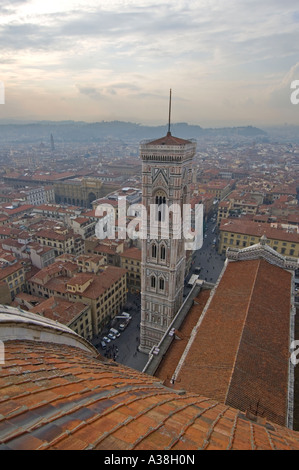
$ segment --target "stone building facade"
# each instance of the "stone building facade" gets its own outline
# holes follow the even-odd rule
[[[147,210],[146,236],[142,239],[141,297],[140,351],[149,352],[159,342],[182,303],[186,255],[181,223],[179,236],[176,232],[178,219],[169,209],[173,205],[179,206],[183,214],[183,203],[190,203],[190,188],[192,180],[192,161],[196,148],[195,142],[174,137],[169,130],[165,137],[152,141],[140,143],[140,154],[142,162],[142,204]],[[161,222],[168,223],[169,231],[168,236],[164,236]],[[149,209],[153,204],[155,212],[154,216]]]

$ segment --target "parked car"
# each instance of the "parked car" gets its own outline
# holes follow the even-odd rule
[[[108,333],[108,338],[110,338],[110,340],[115,340],[116,338],[116,336],[111,333]]]
[[[125,317],[126,319],[131,320],[131,318],[132,318],[130,314],[126,312],[122,312],[121,316]]]
[[[110,330],[110,334],[111,332],[114,336],[119,337],[120,335],[119,331],[117,329],[111,328]]]
[[[111,341],[112,340],[107,337],[105,336],[104,335],[103,340],[105,343],[110,343]]]

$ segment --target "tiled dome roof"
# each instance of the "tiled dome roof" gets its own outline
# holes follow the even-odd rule
[[[250,419],[243,413],[208,398],[173,390],[162,385],[159,380],[98,356],[93,352],[69,345],[26,340],[5,341],[5,363],[0,370],[0,449],[49,449],[150,450],[237,449],[299,449],[299,434],[283,427],[256,419]]]

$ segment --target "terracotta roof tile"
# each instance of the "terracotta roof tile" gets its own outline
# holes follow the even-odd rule
[[[299,448],[299,437],[297,433],[267,422],[261,424],[250,421],[245,415],[234,409],[210,399],[201,397],[196,394],[181,394],[163,386],[159,380],[75,347],[60,344],[13,340],[5,343],[5,366],[0,369],[0,449],[111,449],[119,450],[148,449],[191,450],[201,448],[206,449]]]
[[[170,132],[168,132],[167,135],[161,138],[159,138],[150,142],[147,142],[147,145],[151,146],[152,145],[160,145],[175,146],[179,146],[189,144],[191,143],[191,141],[172,136]]]
[[[177,377],[175,388],[183,388],[215,399],[243,411],[249,410],[260,404],[260,408],[269,419],[280,424],[286,424],[288,384],[289,342],[291,273],[262,260],[251,260],[229,263],[210,302],[208,309],[198,325],[196,335],[186,350],[184,361]]]
[[[31,312],[34,313],[43,314],[43,316],[67,325],[80,313],[86,309],[86,305],[81,302],[69,302],[64,300],[57,297],[51,297],[46,300],[41,301],[39,305],[30,309]]]
[[[299,234],[295,232],[289,232],[285,230],[279,228],[275,228],[268,223],[259,223],[242,217],[241,219],[223,219],[220,224],[220,231],[225,232],[237,233],[240,234],[258,237],[260,238],[264,235],[269,239],[286,241],[291,242],[299,243]]]
[[[141,249],[134,247],[124,250],[123,253],[119,256],[122,258],[130,258],[141,261]]]

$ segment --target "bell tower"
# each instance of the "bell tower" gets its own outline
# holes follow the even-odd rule
[[[153,346],[157,345],[183,302],[183,293],[186,255],[183,234],[183,205],[190,203],[190,188],[192,181],[192,160],[196,150],[196,141],[186,140],[172,136],[170,129],[171,95],[170,89],[169,116],[168,131],[166,136],[152,141],[145,141],[140,144],[140,156],[142,160],[142,203],[147,211],[146,236],[142,241],[141,311],[140,340],[139,350],[146,353],[150,352]],[[180,208],[180,213],[173,212],[172,207]],[[163,231],[163,224],[168,227],[168,233]]]

